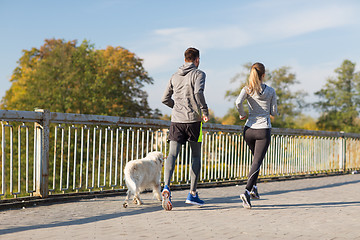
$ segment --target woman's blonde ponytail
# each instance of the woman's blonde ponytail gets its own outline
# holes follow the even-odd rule
[[[261,63],[256,63],[251,66],[250,74],[249,79],[247,83],[247,92],[249,95],[253,95],[255,93],[259,94],[261,91],[261,89],[262,77],[265,72],[265,66]]]

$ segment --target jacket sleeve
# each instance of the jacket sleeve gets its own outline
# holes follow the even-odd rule
[[[246,112],[245,112],[243,107],[243,103],[247,96],[247,94],[245,88],[243,88],[240,93],[235,102],[235,105],[239,113],[240,117],[241,118],[246,116]]]
[[[171,98],[173,94],[173,88],[171,82],[171,78],[170,80],[161,100],[163,104],[167,105],[168,107],[173,108],[174,104],[174,100]]]
[[[272,95],[272,97],[270,101],[270,115],[275,116],[279,115],[277,108],[277,98],[275,90],[274,91]]]
[[[197,76],[195,80],[194,87],[194,95],[197,102],[200,106],[200,108],[204,116],[209,117],[209,113],[207,104],[205,100],[204,92],[205,86],[205,80],[206,76],[204,72],[201,71]]]

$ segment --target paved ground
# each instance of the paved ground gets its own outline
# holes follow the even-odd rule
[[[259,183],[259,188],[262,199],[253,201],[253,209],[249,210],[242,208],[239,194],[245,186],[236,186],[199,189],[200,195],[207,203],[203,208],[185,205],[184,201],[187,194],[187,190],[173,191],[174,209],[168,213],[162,210],[160,203],[152,199],[152,195],[148,193],[143,195],[145,204],[141,207],[132,204],[126,209],[122,208],[123,196],[81,200],[76,202],[60,203],[15,210],[6,210],[0,211],[0,239],[142,239],[360,239],[360,174],[356,174],[276,182]]]

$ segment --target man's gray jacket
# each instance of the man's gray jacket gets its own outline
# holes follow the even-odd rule
[[[171,121],[181,123],[187,123],[198,122],[202,120],[202,114],[208,117],[209,114],[207,105],[205,99],[204,94],[205,80],[206,76],[204,72],[198,69],[193,63],[189,62],[185,62],[171,78],[166,89],[164,94],[162,98],[162,103],[172,108]]]

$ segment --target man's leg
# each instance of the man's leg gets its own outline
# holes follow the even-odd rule
[[[199,198],[197,192],[196,193],[197,187],[197,182],[199,178],[199,175],[201,167],[201,142],[190,142],[190,146],[192,151],[192,164],[190,176],[191,183],[190,187],[190,191],[187,198],[185,202],[189,204],[198,205],[204,205],[204,201]]]
[[[174,171],[175,165],[176,160],[181,149],[181,143],[179,143],[175,141],[170,141],[170,145],[169,154],[166,160],[165,159],[164,172],[164,184],[168,186],[170,186],[171,179]]]
[[[201,142],[190,142],[190,146],[192,151],[192,164],[190,176],[191,183],[190,188],[190,192],[194,195],[195,195],[197,187],[197,184],[199,177],[201,166]]]
[[[181,144],[175,141],[170,141],[170,145],[169,154],[166,160],[165,159],[164,175],[164,179],[165,185],[162,192],[162,207],[167,211],[173,210],[172,209],[171,195],[170,188],[170,184],[173,173],[174,172],[175,162],[180,150],[181,146]]]

